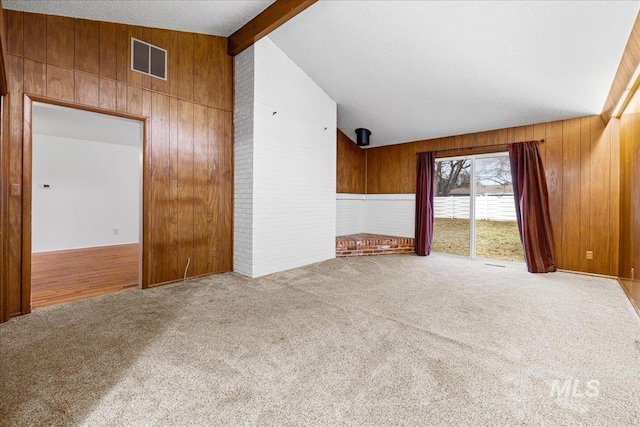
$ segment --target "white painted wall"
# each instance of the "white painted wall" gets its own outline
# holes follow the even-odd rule
[[[364,223],[364,205],[365,195],[359,194],[338,193],[336,196],[336,235],[340,236],[365,232]]]
[[[253,45],[253,50],[236,58],[236,103],[244,107],[253,103],[253,112],[242,113],[237,107],[233,120],[241,133],[252,127],[252,135],[246,137],[236,151],[243,151],[235,159],[237,193],[251,190],[251,196],[244,192],[242,202],[235,204],[236,236],[251,236],[244,242],[234,244],[234,271],[256,277],[321,261],[335,257],[336,215],[336,103],[318,86],[267,37]],[[247,73],[253,68],[253,102],[250,93]],[[253,55],[253,63],[245,57]],[[251,116],[252,125],[245,116]],[[244,171],[242,175],[237,174],[238,170]]]
[[[140,178],[140,148],[137,147],[33,134],[32,249],[33,253],[59,250],[131,243],[139,242],[141,201]],[[41,188],[44,184],[50,185],[49,189]],[[114,235],[114,229],[118,229],[118,234]]]
[[[337,201],[336,218],[338,236],[359,233],[371,233],[413,238],[415,223],[415,194],[336,194]]]
[[[254,46],[251,46],[235,57],[235,80],[234,133],[234,271],[249,277],[253,277],[253,179],[254,107],[254,75],[255,71]]]
[[[415,195],[411,194],[367,194],[364,203],[364,222],[365,232],[370,233],[413,238],[415,235]]]

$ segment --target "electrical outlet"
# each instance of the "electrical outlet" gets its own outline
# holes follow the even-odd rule
[[[586,251],[586,259],[589,260],[593,260],[593,251]]]
[[[113,235],[118,235],[119,233],[119,229],[115,228],[113,230]]]

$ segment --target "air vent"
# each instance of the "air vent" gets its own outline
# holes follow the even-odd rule
[[[134,38],[131,38],[131,66],[132,70],[148,75],[165,80],[167,80],[166,74],[167,76],[166,59],[167,51],[158,47],[144,42]]]

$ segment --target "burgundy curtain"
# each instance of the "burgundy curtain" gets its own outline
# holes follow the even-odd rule
[[[430,255],[433,234],[434,216],[434,191],[435,169],[435,152],[424,152],[418,154],[417,166],[415,232],[415,253],[421,256]]]
[[[553,240],[548,203],[548,193],[544,169],[539,152],[537,140],[530,142],[518,143],[509,145],[509,152],[518,226],[528,271],[534,273],[545,273],[555,271],[556,267],[553,251]]]

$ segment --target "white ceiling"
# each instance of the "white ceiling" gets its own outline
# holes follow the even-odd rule
[[[98,142],[137,147],[141,146],[143,127],[142,122],[119,117],[41,103],[33,103],[32,133],[35,134]]]
[[[362,126],[371,130],[371,147],[555,120],[600,113],[602,109],[640,6],[638,1],[455,2],[451,1],[320,1],[268,36],[303,70],[338,103],[338,127],[354,140],[355,129]]]
[[[353,139],[355,128],[364,127],[372,130],[371,147],[575,117],[601,112],[640,5],[635,1],[320,1],[272,33],[269,37],[338,103],[338,127]],[[4,8],[228,36],[274,1],[125,1],[3,0]]]
[[[223,36],[229,36],[269,6],[275,0],[236,0],[214,1],[180,0],[166,1],[130,0],[113,0],[109,1],[97,0],[2,0],[3,8],[31,12],[73,17],[151,27]]]

